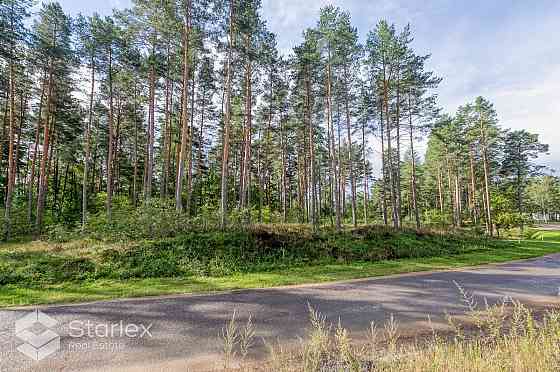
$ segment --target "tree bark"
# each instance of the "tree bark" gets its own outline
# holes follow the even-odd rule
[[[478,209],[477,194],[475,178],[476,178],[474,162],[474,158],[472,146],[470,146],[469,151],[469,165],[470,169],[471,197],[471,207],[474,225],[478,225]]]
[[[242,212],[245,216],[245,222],[248,223],[250,219],[250,207],[249,200],[250,194],[251,164],[252,128],[252,65],[250,57],[248,55],[246,63],[245,92],[245,113],[244,138],[244,146],[242,156],[240,186],[240,204]],[[248,51],[250,47],[250,36],[246,34],[245,41],[245,47]]]
[[[306,66],[305,71],[305,106],[306,110],[305,112],[308,130],[309,144],[309,161],[311,196],[310,217],[310,221],[314,231],[318,226],[316,201],[317,197],[316,192],[315,159],[315,133],[314,126],[312,122],[311,92],[311,86],[309,66]],[[283,164],[283,169],[285,169],[285,164]]]
[[[87,204],[88,196],[87,190],[88,180],[88,175],[90,156],[90,145],[91,129],[93,117],[94,90],[95,84],[95,60],[93,54],[91,57],[91,82],[90,97],[88,119],[86,126],[85,139],[84,167],[83,181],[82,188],[82,231],[84,230],[87,223],[87,210],[88,202]]]
[[[112,224],[112,209],[113,187],[113,141],[114,143],[113,134],[113,97],[112,74],[112,46],[109,46],[108,51],[108,78],[109,100],[108,125],[108,146],[107,169],[107,197],[106,206],[108,223]]]
[[[396,93],[396,112],[395,116],[396,142],[396,163],[395,178],[396,200],[396,209],[399,228],[402,226],[402,219],[401,208],[402,202],[401,179],[401,160],[400,137],[400,116],[401,96],[400,69],[397,74]]]
[[[15,177],[15,164],[14,143],[15,121],[15,70],[13,62],[10,62],[9,67],[9,102],[10,117],[9,120],[8,147],[8,167],[7,188],[5,204],[5,214],[4,237],[5,241],[9,240],[11,233],[11,214],[12,200]]]
[[[227,224],[228,200],[228,179],[229,157],[229,142],[230,132],[231,110],[231,95],[232,65],[232,56],[234,44],[233,36],[234,32],[234,14],[235,0],[231,0],[230,7],[229,33],[228,48],[228,55],[226,65],[225,98],[223,139],[222,158],[221,181],[221,227],[224,228]]]
[[[356,182],[353,165],[352,152],[351,120],[350,114],[349,99],[349,78],[347,68],[345,65],[346,84],[345,95],[345,110],[346,118],[347,140],[348,152],[347,150],[348,162],[348,169],[350,178],[351,188],[352,224],[357,227],[357,218],[356,195]]]
[[[491,205],[489,185],[489,164],[487,152],[487,140],[482,115],[480,119],[481,144],[481,148],[483,164],[484,172],[484,188],[486,204],[486,226],[487,232],[491,237],[493,234],[493,225],[491,211]]]
[[[284,118],[282,118],[280,122],[280,135],[281,157],[282,166],[281,173],[281,187],[282,219],[282,223],[287,223],[287,205],[288,201],[287,194],[287,177],[286,170],[287,166],[286,155],[286,144],[284,130]]]
[[[409,116],[409,128],[411,156],[412,171],[411,174],[411,188],[412,204],[412,208],[414,211],[415,220],[417,229],[420,229],[420,220],[418,204],[417,197],[416,169],[416,162],[414,149],[413,130],[412,111],[410,94],[408,98]]]
[[[170,56],[170,48],[168,43],[167,52],[167,68],[165,80],[165,116],[164,120],[163,143],[162,153],[163,157],[162,168],[162,183],[160,191],[160,196],[167,199],[170,168],[170,156],[169,149],[171,145],[171,116],[170,112],[172,107],[172,88],[170,74],[171,57]]]
[[[453,220],[453,226],[456,227],[458,218],[457,217],[457,208],[455,195],[453,183],[451,173],[451,163],[449,157],[449,152],[447,146],[445,146],[445,156],[447,175],[447,179],[449,195],[449,200],[452,208]]]
[[[185,15],[183,29],[183,71],[182,82],[183,90],[181,100],[181,137],[180,148],[178,158],[175,197],[175,205],[177,211],[182,211],[183,207],[182,198],[183,182],[185,167],[185,160],[188,154],[187,147],[189,140],[188,105],[188,89],[190,68],[188,58],[189,60],[191,23],[191,0],[187,0],[186,3]]]
[[[364,225],[368,225],[368,178],[367,155],[366,132],[366,123],[365,120],[362,124],[362,158],[363,164],[362,162],[363,174],[363,209]]]
[[[36,238],[40,235],[42,231],[43,215],[44,211],[45,195],[47,187],[47,163],[49,155],[50,135],[50,124],[53,99],[53,87],[54,83],[53,79],[54,69],[54,62],[52,58],[49,62],[48,85],[48,89],[46,107],[46,115],[45,119],[41,162],[40,167],[38,187],[37,206],[35,232]],[[56,24],[53,31],[52,40],[53,47],[56,47],[56,38],[57,28]]]
[[[193,162],[193,153],[192,149],[193,145],[194,121],[195,112],[194,103],[195,97],[196,75],[196,59],[197,58],[193,57],[192,79],[191,94],[191,106],[189,132],[189,142],[187,146],[187,189],[186,212],[187,216],[191,216],[192,190]]]
[[[146,202],[151,198],[152,192],[153,169],[154,165],[154,153],[155,131],[155,86],[156,82],[154,61],[152,61],[149,74],[149,91],[148,124],[147,162],[144,189],[144,197]],[[155,58],[155,47],[152,47],[152,58]]]
[[[384,83],[383,93],[384,101],[385,115],[387,126],[386,132],[387,138],[387,147],[389,167],[389,180],[391,200],[392,213],[393,227],[399,229],[399,218],[398,213],[397,198],[396,194],[394,176],[393,155],[391,135],[391,124],[388,105],[389,107],[388,88],[388,82],[384,77]]]
[[[341,231],[341,217],[340,194],[338,190],[337,163],[335,147],[334,125],[332,119],[332,82],[331,59],[330,49],[329,48],[327,66],[327,90],[326,94],[327,104],[327,122],[329,130],[330,144],[330,163],[332,178],[333,197],[335,208],[335,224],[337,231]]]
[[[197,168],[196,173],[197,179],[199,184],[202,184],[204,176],[203,173],[203,161],[202,157],[204,148],[204,144],[205,140],[204,139],[205,121],[206,99],[206,87],[203,83],[202,100],[200,111],[201,116],[200,120],[199,137],[199,141],[197,157]],[[202,190],[198,195],[201,195]]]
[[[444,210],[444,203],[443,186],[443,182],[442,178],[443,178],[441,169],[441,165],[438,164],[437,175],[437,176],[439,203],[440,212],[443,214]]]
[[[388,224],[388,216],[386,196],[386,178],[387,180],[386,171],[386,166],[385,143],[384,129],[383,110],[383,102],[380,98],[380,111],[380,129],[381,151],[382,175],[381,184],[381,188],[380,192],[381,196],[382,210],[384,225],[387,226]]]
[[[137,205],[137,188],[138,166],[138,124],[136,116],[138,108],[137,107],[137,95],[136,84],[134,90],[134,96],[133,100],[134,114],[133,118],[134,128],[134,141],[133,164],[133,174],[132,197],[132,204],[135,208]]]

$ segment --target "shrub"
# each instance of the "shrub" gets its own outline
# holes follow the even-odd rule
[[[102,240],[127,240],[147,238],[151,239],[172,237],[187,231],[192,228],[192,221],[189,220],[184,213],[177,212],[172,201],[155,198],[145,202],[136,209],[125,203],[118,203],[113,209],[111,224],[107,219],[106,211],[104,211],[90,217],[85,233],[94,238]]]
[[[430,209],[425,211],[424,212],[424,220],[426,225],[431,226],[439,227],[450,226],[452,219],[450,214],[446,212],[442,212],[438,209]]]
[[[238,273],[261,272],[308,265],[331,264],[343,262],[373,262],[392,259],[449,255],[481,249],[494,241],[456,235],[441,235],[423,231],[408,230],[398,231],[386,227],[368,226],[336,233],[328,230],[314,232],[306,225],[277,225],[273,226],[254,226],[249,229],[195,231],[189,228],[175,237],[152,240],[139,240],[99,250],[87,249],[87,257],[72,256],[62,250],[42,251],[11,251],[0,252],[0,283],[39,284],[105,278],[121,279],[134,278],[153,278],[203,276],[221,277]],[[143,223],[131,216],[139,226],[130,226],[129,236],[142,235],[143,229],[153,222],[149,221]],[[182,230],[171,222],[158,228],[158,234],[174,234]],[[64,240],[68,235],[58,227],[51,232],[57,240]],[[171,219],[172,213],[165,214],[165,218]]]
[[[47,227],[45,234],[48,240],[52,242],[61,243],[68,242],[78,237],[78,232],[74,229],[70,227],[66,226],[62,224],[55,224]]]
[[[501,212],[496,215],[495,220],[496,229],[509,229],[527,223],[527,220],[523,214],[516,212]]]
[[[103,272],[114,277],[172,277],[196,275],[224,276],[236,273],[264,271],[287,267],[326,263],[368,261],[456,254],[461,252],[483,248],[489,242],[479,239],[421,233],[412,230],[400,232],[382,228],[363,228],[337,234],[327,232],[313,233],[308,229],[304,232],[285,230],[272,231],[266,228],[258,226],[248,230],[213,231],[201,232],[192,231],[173,238],[154,241],[143,241],[132,245],[122,251],[108,250],[101,253],[99,260]]]
[[[95,274],[96,266],[94,262],[87,258],[77,257],[72,257],[42,252],[9,252],[0,254],[0,284],[51,284],[69,281],[79,281],[84,280]]]

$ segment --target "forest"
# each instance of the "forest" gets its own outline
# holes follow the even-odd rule
[[[476,93],[459,99],[462,104],[448,112],[443,107],[444,80],[468,81],[471,77],[443,76],[429,51],[419,52],[413,24],[399,24],[361,14],[371,28],[358,30],[349,11],[332,5],[322,7],[288,50],[280,45],[286,36],[273,33],[263,13],[272,3],[261,0],[130,0],[130,7],[85,15],[73,12],[104,8],[102,2],[73,0],[65,10],[57,1],[0,0],[0,336],[0,370],[40,371],[360,371],[560,371],[560,179],[552,168],[548,143],[536,132],[553,123],[525,123],[527,129],[508,128],[489,94],[492,81],[469,81]],[[448,12],[465,22],[468,37],[482,17],[488,28],[477,31],[483,41],[498,30],[511,39],[511,23],[529,28],[535,41],[534,3],[526,10],[507,2],[482,2]],[[532,59],[552,71],[550,63],[522,48],[526,65],[508,69],[534,77]],[[112,334],[116,326],[153,331],[153,335]],[[487,68],[469,50],[464,62],[480,70]],[[542,99],[527,86],[519,86],[519,97]],[[431,32],[451,33],[431,16]],[[111,334],[90,334],[90,328],[111,330]],[[405,13],[410,9],[392,0],[394,8]],[[549,114],[532,107],[531,117]],[[551,92],[546,105],[553,106],[557,97]],[[325,1],[299,0],[312,7]],[[486,3],[500,10],[486,15]],[[457,1],[447,1],[447,8],[460,8]],[[502,23],[507,7],[510,27]],[[290,1],[272,0],[281,8]],[[439,40],[428,40],[434,51]],[[547,3],[544,12],[555,15]]]
[[[282,52],[261,14],[261,0],[133,0],[131,9],[115,10],[111,16],[68,16],[57,2],[42,3],[32,15],[30,0],[0,0],[0,117],[1,122],[0,178],[3,212],[3,239],[72,234],[120,235],[135,238],[167,237],[198,229],[221,229],[266,224],[307,224],[312,229],[328,228],[335,231],[358,225],[385,225],[394,229],[413,228],[468,229],[489,235],[500,234],[500,230],[531,223],[534,218],[553,219],[560,206],[560,182],[538,160],[549,149],[534,132],[502,128],[497,110],[489,99],[478,97],[447,114],[438,105],[439,74],[429,69],[430,56],[415,52],[412,25],[397,26],[383,19],[372,25],[365,40],[361,40],[348,12],[330,5],[321,9],[314,27],[302,31],[303,41],[288,52]]]

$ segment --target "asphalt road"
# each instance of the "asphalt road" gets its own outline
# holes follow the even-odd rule
[[[393,314],[398,321],[401,334],[413,334],[429,327],[428,315],[434,327],[445,327],[444,313],[462,315],[466,310],[453,280],[476,295],[481,304],[485,298],[492,302],[509,296],[523,302],[544,305],[560,305],[560,254],[532,260],[453,271],[422,273],[326,284],[250,290],[204,295],[188,295],[98,302],[86,304],[42,307],[38,309],[58,323],[48,328],[60,336],[60,350],[39,361],[34,361],[16,349],[24,342],[15,337],[15,321],[32,312],[32,308],[0,310],[0,371],[200,371],[220,365],[222,344],[220,335],[223,327],[235,310],[239,323],[243,324],[251,314],[257,332],[252,358],[266,356],[266,347],[262,342],[289,344],[305,336],[308,325],[308,304],[319,310],[333,323],[340,321],[357,337],[374,321],[381,324]],[[39,334],[47,330],[45,326],[35,324],[31,331]],[[139,335],[146,330],[144,337]]]

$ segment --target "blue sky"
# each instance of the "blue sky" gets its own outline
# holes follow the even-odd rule
[[[440,104],[447,112],[454,112],[458,106],[472,100],[480,94],[494,102],[503,128],[524,129],[540,134],[542,141],[551,145],[550,155],[541,157],[542,162],[560,171],[560,154],[556,149],[560,148],[560,130],[557,126],[560,119],[560,53],[559,30],[560,0],[428,0],[424,1],[398,0],[263,0],[263,16],[268,20],[269,28],[277,34],[280,48],[287,50],[301,41],[301,30],[315,24],[320,7],[331,4],[350,11],[353,22],[358,28],[363,39],[379,19],[383,18],[400,26],[410,23],[415,37],[414,45],[418,53],[432,54],[429,67],[444,79],[438,91]],[[96,11],[102,14],[109,14],[114,7],[122,8],[130,5],[130,0],[59,0],[64,9],[73,15],[79,12],[90,14]]]

